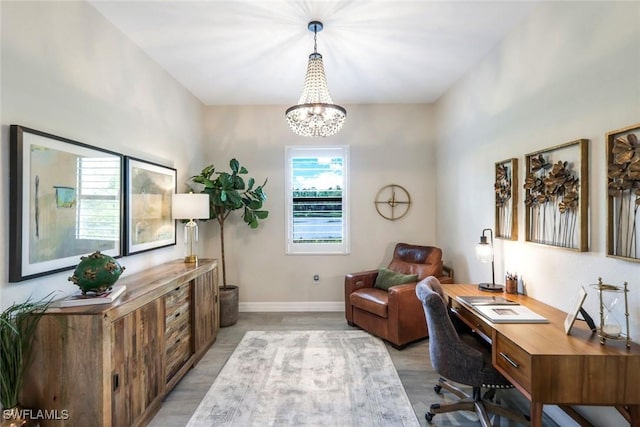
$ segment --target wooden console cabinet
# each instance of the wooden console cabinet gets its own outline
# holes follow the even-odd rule
[[[33,361],[28,372],[21,401],[26,407],[69,414],[67,420],[41,420],[41,426],[100,426],[127,427],[145,425],[160,407],[165,396],[214,343],[219,327],[218,274],[216,260],[201,260],[196,264],[186,264],[181,260],[164,264],[120,279],[118,284],[128,286],[125,294],[112,304],[49,309],[39,324],[34,345]]]

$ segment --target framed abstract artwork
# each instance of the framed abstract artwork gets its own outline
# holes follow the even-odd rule
[[[172,196],[176,191],[176,170],[173,168],[127,156],[125,160],[125,180],[126,184],[125,199],[126,212],[125,241],[125,256],[176,244],[176,230],[175,221],[172,217]]]
[[[80,260],[80,256],[98,251],[114,257],[121,255],[123,232],[122,221],[123,215],[122,192],[123,158],[120,154],[54,135],[17,125],[10,125],[10,191],[9,282],[16,282],[73,268]]]
[[[580,251],[588,251],[588,140],[581,139],[525,155],[526,165],[524,189],[526,190],[525,201],[525,241]]]
[[[495,199],[495,230],[496,238],[500,238],[508,240],[518,240],[517,215],[517,209],[518,189],[517,185],[518,171],[518,162],[516,158],[506,160],[495,163],[495,181],[494,185]]]
[[[607,180],[608,197],[607,240],[607,256],[632,261],[640,261],[640,252],[638,248],[640,244],[640,237],[637,230],[637,223],[640,216],[640,123],[626,128],[608,132],[606,136]]]

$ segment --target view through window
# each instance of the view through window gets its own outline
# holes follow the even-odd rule
[[[288,253],[344,253],[348,252],[347,171],[348,151],[346,147],[287,147],[288,185]]]

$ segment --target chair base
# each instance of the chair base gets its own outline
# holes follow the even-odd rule
[[[507,418],[517,423],[528,426],[529,424],[529,419],[521,413],[503,407],[492,402],[487,399],[493,397],[493,390],[491,389],[482,397],[480,387],[473,387],[473,396],[471,396],[459,388],[453,385],[443,378],[440,378],[438,383],[433,389],[439,394],[443,388],[460,399],[458,401],[443,405],[439,404],[431,404],[429,412],[425,413],[426,420],[430,423],[436,414],[463,410],[474,412],[478,415],[480,423],[484,427],[491,427],[491,423],[488,412]]]

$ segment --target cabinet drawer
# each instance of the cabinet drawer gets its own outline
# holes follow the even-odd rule
[[[191,356],[191,339],[190,328],[188,324],[184,324],[186,325],[184,329],[173,334],[166,340],[166,382],[170,381],[176,373]]]
[[[189,304],[190,300],[190,283],[186,282],[172,290],[165,295],[165,312],[168,319],[184,306]]]
[[[187,282],[176,288],[165,295],[165,343],[166,365],[166,381],[168,382],[191,356],[191,330],[192,326],[191,311],[190,284]]]
[[[503,370],[530,393],[531,391],[531,356],[521,348],[497,332],[494,343],[495,359],[495,364]]]

